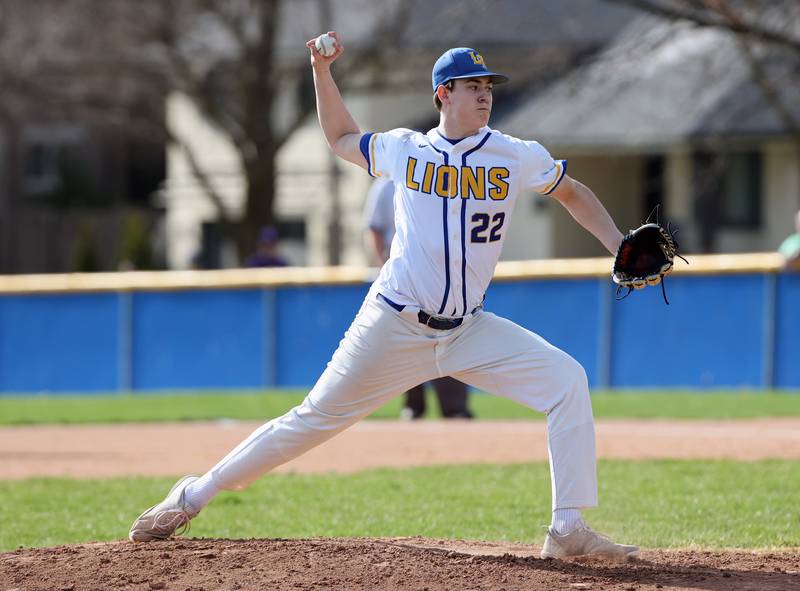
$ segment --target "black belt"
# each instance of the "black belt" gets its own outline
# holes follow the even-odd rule
[[[417,313],[419,322],[434,329],[441,330],[449,330],[460,326],[463,322],[463,318],[450,318],[434,316],[421,310]],[[403,311],[405,307],[390,300],[382,294],[378,294],[386,303],[399,312]],[[470,313],[474,313],[477,307]]]
[[[463,321],[463,318],[448,318],[433,316],[421,310],[418,313],[419,322],[437,330],[447,330],[455,328],[461,325]]]

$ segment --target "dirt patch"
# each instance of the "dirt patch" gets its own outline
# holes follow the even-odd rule
[[[205,471],[261,424],[259,422],[220,422],[66,426],[25,426],[0,428],[0,478],[17,479],[35,476],[65,476],[81,478],[136,475],[151,476],[174,476]],[[547,460],[546,431],[544,421],[482,421],[364,421],[275,471],[300,473],[331,472],[346,473],[381,467],[400,468],[418,466],[473,463],[500,464]],[[723,421],[603,420],[597,421],[597,451],[600,458],[639,459],[670,458],[723,458],[739,460],[755,460],[767,458],[800,459],[800,419],[730,420]]]
[[[222,540],[178,540],[146,544],[119,542],[27,549],[0,554],[0,589],[77,591],[118,589],[194,591],[256,589],[366,589],[534,591],[553,590],[737,590],[770,591],[800,589],[800,549],[766,552],[644,551],[640,562],[621,564],[573,561],[546,561],[538,558],[539,547],[506,543],[405,538],[401,539]],[[252,422],[83,426],[8,427],[0,429],[0,472],[5,479],[35,476],[102,477],[124,475],[172,475],[204,471],[259,425]],[[467,463],[508,463],[547,459],[545,423],[524,421],[370,422],[361,423],[277,471],[284,472],[351,472],[372,468]],[[597,421],[598,456],[608,458],[725,458],[751,460],[766,458],[800,458],[800,419],[772,419],[745,421]]]
[[[309,540],[183,540],[144,544],[121,542],[20,550],[0,555],[0,589],[85,591],[115,589],[192,591],[258,589],[337,589],[354,590],[397,589],[440,591],[479,589],[496,591],[574,589],[603,590],[725,590],[782,591],[800,588],[800,551],[746,552],[645,551],[640,562],[618,564],[614,563],[540,560],[536,546],[418,539],[313,539]]]

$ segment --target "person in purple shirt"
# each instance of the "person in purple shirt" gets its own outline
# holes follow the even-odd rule
[[[288,261],[278,253],[278,248],[279,238],[277,229],[272,226],[264,226],[259,233],[257,244],[256,251],[245,260],[245,267],[283,267],[288,266]]]

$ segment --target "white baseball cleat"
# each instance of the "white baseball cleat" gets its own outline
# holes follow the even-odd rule
[[[187,486],[199,478],[191,475],[182,478],[173,486],[164,500],[143,512],[134,522],[129,533],[129,539],[133,541],[149,541],[166,539],[173,535],[178,528],[183,528],[178,535],[188,530],[190,520],[198,514],[199,510],[194,509],[185,499],[185,490]]]
[[[581,556],[587,556],[618,560],[625,560],[639,557],[639,548],[631,545],[617,544],[604,535],[596,532],[584,524],[566,535],[559,535],[550,527],[548,531],[543,548],[540,554],[541,558],[554,558],[558,559]]]

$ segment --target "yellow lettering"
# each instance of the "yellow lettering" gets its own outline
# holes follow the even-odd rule
[[[449,166],[441,166],[437,168],[436,173],[435,193],[439,196],[445,198],[453,197],[456,195],[457,187],[457,169],[453,166],[447,165]]]
[[[435,165],[431,162],[426,162],[422,184],[422,192],[430,194],[432,186],[435,169]]]
[[[414,180],[414,174],[417,161],[416,159],[409,157],[407,165],[407,173],[406,184],[408,188],[415,191],[419,190],[419,183]]]
[[[509,177],[509,169],[502,167],[494,167],[489,170],[489,181],[494,187],[489,189],[488,193],[490,198],[494,200],[504,200],[508,194],[509,185],[506,179]]]
[[[479,200],[485,200],[485,167],[479,167],[474,169],[470,167],[461,167],[461,199],[467,199],[471,196]]]

